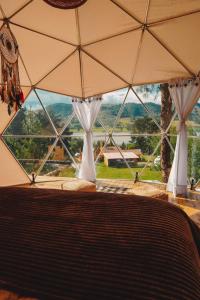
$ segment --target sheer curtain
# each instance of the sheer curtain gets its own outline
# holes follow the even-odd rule
[[[197,101],[200,96],[200,78],[198,77],[194,79],[181,80],[181,79],[169,83],[169,91],[175,106],[177,113],[178,113],[179,123],[177,127],[177,138],[174,158],[168,182],[167,186],[167,190],[173,192],[174,196],[179,194],[186,195],[187,191],[187,162],[188,158],[187,137],[187,130],[186,121],[189,114],[192,110]]]
[[[76,115],[79,120],[81,125],[84,130],[84,141],[82,155],[82,160],[79,171],[78,178],[83,179],[90,181],[95,181],[96,179],[96,174],[94,158],[93,149],[93,139],[92,128],[95,122],[100,109],[102,97],[101,96],[97,96],[85,100],[75,99],[73,99],[73,108]]]

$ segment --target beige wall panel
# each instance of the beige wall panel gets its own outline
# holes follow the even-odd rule
[[[20,84],[26,86],[31,86],[31,82],[28,76],[24,66],[20,57],[19,57],[18,61],[19,71],[20,80]]]
[[[57,68],[44,79],[36,86],[39,88],[46,89],[52,91],[69,95],[72,95],[80,97],[82,96],[81,84],[80,69],[79,55],[78,52],[76,52]]]
[[[197,10],[200,10],[200,0],[151,0],[150,3],[150,7],[148,17],[148,23],[151,22],[176,16],[190,12]]]
[[[8,107],[6,103],[2,103],[0,100],[0,134],[2,133],[7,126],[8,124],[15,114],[15,112],[13,112],[9,117],[8,111]]]
[[[130,83],[132,82],[133,72],[137,56],[140,38],[141,36],[141,30],[137,30],[132,32],[115,37],[110,39],[87,46],[84,49],[91,54],[100,61],[102,62],[112,70],[118,74],[124,79]]]
[[[129,30],[138,26],[139,24],[131,17],[120,9],[114,4],[110,1],[106,0],[102,0],[98,1],[94,0],[89,0],[87,3],[79,8],[79,17],[81,32],[81,43],[84,44],[99,40],[100,39],[111,36],[115,34],[123,32]]]
[[[39,34],[21,28],[17,26],[12,25],[11,28],[18,42],[21,55],[29,74],[34,85],[45,75],[53,68],[72,52],[75,48],[74,47],[62,42],[56,41],[54,39],[48,38]]]
[[[20,8],[25,4],[29,2],[29,0],[1,0],[0,3],[4,12],[7,18],[8,17],[9,17]]]
[[[31,89],[32,88],[28,87],[21,86],[25,99],[26,98],[31,90]]]
[[[1,168],[0,173],[0,186],[8,186],[22,184],[30,182],[28,178],[21,167],[19,165],[9,151],[2,141],[0,139],[0,164]]]
[[[140,22],[144,23],[145,22],[146,12],[148,5],[149,0],[115,0],[116,3],[120,5],[120,6],[124,8],[132,15],[137,18]]]
[[[87,55],[83,53],[82,54],[83,67],[84,81],[84,89],[85,97],[100,93],[103,93],[117,89],[127,86],[127,84],[125,83],[102,66],[94,60]]]
[[[193,72],[197,74],[200,70],[200,32],[199,34],[200,26],[200,13],[195,14],[185,17],[179,18],[175,20],[170,21],[151,28],[152,31],[177,55]]]
[[[152,82],[167,81],[171,78],[182,77],[188,76],[189,74],[160,44],[147,32],[145,32],[144,35],[141,49],[137,66],[137,70],[134,79],[133,83],[135,84],[139,83]]]
[[[28,6],[15,16],[11,20],[16,23],[35,30],[49,35],[71,43],[77,44],[78,42],[77,27],[76,23],[75,10],[68,10],[56,9],[48,5],[42,0],[35,0],[28,5]],[[37,16],[37,21],[33,16],[33,15]]]

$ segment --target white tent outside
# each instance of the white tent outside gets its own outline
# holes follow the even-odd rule
[[[0,25],[3,25],[3,19],[8,23],[19,44],[20,56],[19,64],[21,82],[25,95],[36,88],[72,96],[85,98],[129,86],[149,83],[164,82],[179,77],[189,77],[198,74],[200,67],[200,42],[199,38],[200,18],[200,0],[176,0],[172,1],[154,0],[89,0],[80,8],[72,10],[59,10],[47,5],[43,0],[0,0]],[[2,133],[12,117],[7,116],[4,105],[0,105],[0,132]],[[1,141],[1,147],[7,152],[3,155],[0,148],[2,165],[6,161],[3,157],[10,155]],[[10,176],[5,173],[0,176],[4,176],[4,184],[10,183]],[[21,177],[19,183],[27,181],[27,177]],[[5,167],[10,168],[7,162]]]

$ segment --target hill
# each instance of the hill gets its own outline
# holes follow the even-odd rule
[[[122,115],[123,118],[132,117],[130,118],[137,117],[143,117],[146,115],[146,111],[143,105],[142,104],[134,103],[127,103],[123,112]],[[47,111],[63,118],[71,114],[73,109],[71,104],[59,103],[55,103],[57,104],[52,104],[46,107]],[[108,116],[116,116],[120,110],[121,104],[115,104],[117,105],[109,104],[102,104],[101,108],[101,112],[102,114],[106,114]],[[149,102],[147,105],[148,107],[154,114],[159,115],[160,113],[160,105],[153,103]]]
[[[147,113],[143,105],[139,103],[126,103],[125,107],[121,116],[123,118],[139,118],[143,117],[147,115]],[[48,106],[47,107],[48,112],[49,112],[62,119],[65,118],[71,114],[73,110],[73,108],[71,104],[63,103],[55,103],[57,104],[52,104]],[[120,109],[121,105],[122,104],[103,104],[102,103],[100,115],[101,113],[101,118],[104,119],[116,117]],[[161,105],[152,102],[148,102],[146,105],[147,107],[154,115],[159,116],[160,114],[161,109]],[[195,121],[196,123],[200,123],[200,103],[198,103],[195,108],[192,112],[189,117],[189,119]]]
[[[59,116],[60,118],[64,118],[68,116],[72,113],[73,107],[72,109],[72,104],[62,103],[56,103],[54,104],[48,105],[46,108],[49,113],[51,114],[51,113],[55,115],[55,116]]]

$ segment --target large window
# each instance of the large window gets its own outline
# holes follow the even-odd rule
[[[155,84],[119,90],[103,95],[102,106],[93,130],[94,144],[94,153],[96,164],[97,178],[126,179],[134,179],[136,175],[143,180],[153,180],[162,181],[162,174],[160,160],[163,140],[169,145],[171,162],[173,158],[173,153],[176,141],[176,127],[178,120],[172,108],[169,126],[164,135],[162,130],[160,85]],[[78,171],[82,156],[83,137],[84,133],[80,124],[73,111],[71,98],[40,90],[33,90],[27,99],[23,107],[17,114],[3,134],[4,139],[13,154],[28,174],[75,177]],[[194,177],[197,182],[200,177],[200,165],[198,157],[200,156],[200,103],[198,102],[189,117],[188,122],[189,146],[188,177]]]

